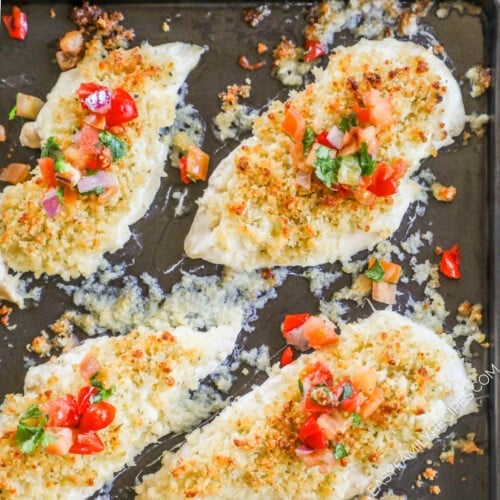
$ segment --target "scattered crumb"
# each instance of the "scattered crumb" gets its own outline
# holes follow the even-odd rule
[[[13,311],[12,307],[0,304],[0,324],[1,324],[6,327],[9,327],[10,315]]]
[[[454,200],[456,195],[456,188],[453,186],[445,186],[438,182],[436,182],[431,185],[431,190],[433,195],[436,200],[444,202],[450,202]]]
[[[429,492],[434,495],[439,495],[441,492],[441,488],[437,485],[433,485],[429,486]]]
[[[301,85],[304,75],[310,71],[312,64],[303,61],[304,49],[296,46],[292,41],[287,39],[283,36],[277,47],[273,50],[273,63],[272,74],[281,81],[284,85],[293,86]]]
[[[435,469],[428,467],[422,472],[422,476],[427,480],[432,481],[436,478],[437,474],[437,472]]]
[[[258,54],[262,54],[268,51],[268,46],[263,43],[259,42],[257,46],[257,50]]]
[[[170,27],[168,23],[165,21],[164,20],[161,26],[161,30],[164,32],[168,32],[170,31]]]
[[[5,142],[6,140],[6,131],[4,126],[2,125],[0,125],[0,142]]]
[[[66,313],[48,327],[53,335],[50,337],[46,330],[42,330],[39,336],[33,338],[32,342],[26,346],[27,350],[36,354],[42,357],[47,357],[51,355],[53,351],[58,351],[62,350],[64,352],[70,349],[79,342],[73,334],[73,325],[69,322],[69,317]]]
[[[248,59],[245,55],[240,55],[238,59],[238,64],[239,62],[240,67],[246,70],[251,71],[257,70],[266,65],[266,61],[264,60],[260,61],[250,64],[249,60]]]
[[[245,8],[243,11],[243,19],[250,27],[255,28],[268,16],[272,13],[268,6],[264,4],[255,8]]]
[[[49,13],[49,14],[52,19],[56,17],[56,13],[54,8],[50,8]]]
[[[490,86],[491,82],[491,70],[487,68],[480,64],[478,64],[468,69],[464,76],[469,81],[470,89],[470,93],[471,97],[476,98],[484,94]]]
[[[489,120],[489,116],[486,114],[480,114],[478,115],[475,111],[471,114],[466,116],[466,118],[469,123],[470,128],[472,133],[474,133],[478,138],[482,138],[484,135],[486,126]]]
[[[484,450],[476,445],[474,441],[475,437],[475,433],[468,433],[465,439],[452,440],[450,443],[450,449],[443,451],[440,455],[440,460],[447,463],[454,464],[455,460],[455,450],[458,450],[466,454],[475,454],[482,455],[484,454]]]

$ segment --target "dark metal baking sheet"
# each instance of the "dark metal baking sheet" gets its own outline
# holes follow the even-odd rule
[[[272,13],[254,30],[242,20],[243,7],[260,5],[253,2],[184,3],[100,2],[108,10],[121,10],[125,16],[124,26],[135,28],[135,44],[145,39],[154,44],[180,40],[209,46],[209,50],[189,78],[189,93],[187,101],[195,105],[208,125],[204,148],[212,156],[212,168],[235,146],[234,140],[222,145],[214,139],[209,122],[219,109],[217,94],[233,83],[244,83],[245,78],[251,77],[253,88],[248,104],[260,108],[273,98],[287,96],[281,83],[270,77],[270,55],[264,55],[268,66],[250,74],[238,67],[237,58],[242,53],[256,59],[255,46],[261,41],[273,49],[282,34],[301,44],[305,3],[268,3]],[[500,209],[499,205],[500,179],[498,168],[500,157],[497,145],[500,120],[496,115],[484,139],[472,138],[468,147],[455,147],[425,163],[442,183],[456,185],[458,192],[455,202],[445,206],[431,199],[425,215],[416,219],[409,230],[410,213],[393,239],[398,242],[410,231],[431,229],[434,233],[433,245],[420,250],[419,260],[434,259],[433,246],[447,247],[459,240],[462,249],[463,277],[458,283],[443,279],[440,291],[445,298],[452,325],[457,305],[464,299],[484,304],[484,328],[492,345],[491,349],[474,348],[474,365],[480,373],[494,365],[500,368],[500,351],[495,344],[498,334],[498,310]],[[7,127],[9,142],[0,145],[0,166],[13,160],[34,162],[37,154],[21,148],[17,139],[21,122],[6,122],[17,91],[43,96],[50,90],[59,73],[54,57],[58,37],[74,27],[68,18],[69,2],[19,2],[30,18],[30,33],[24,43],[9,39],[4,29],[0,28],[0,122]],[[110,258],[111,262],[127,261],[127,274],[136,276],[145,271],[156,277],[166,292],[180,279],[182,270],[193,270],[201,265],[206,274],[221,273],[221,267],[187,259],[170,272],[165,272],[181,257],[183,240],[194,214],[195,200],[205,187],[201,183],[191,186],[188,202],[189,214],[174,219],[172,209],[163,203],[168,186],[181,186],[177,171],[167,167],[169,174],[146,217],[134,226],[135,239]],[[454,429],[460,437],[469,432],[476,432],[476,442],[486,450],[484,455],[458,456],[455,465],[439,465],[437,483],[442,488],[441,499],[500,498],[498,478],[500,473],[496,442],[499,437],[498,413],[500,394],[495,378],[481,394],[480,414],[463,418]],[[41,360],[31,357],[25,348],[34,336],[72,306],[70,299],[56,287],[57,279],[45,278],[39,281],[44,287],[40,303],[30,303],[26,309],[12,313],[11,323],[19,325],[11,332],[0,325],[0,401],[7,392],[21,392],[28,358],[37,363]],[[461,16],[454,10],[447,19],[438,20],[432,12],[426,20],[454,62],[456,75],[461,75],[473,64],[481,63],[494,68],[494,76],[499,67],[498,34],[498,2],[482,1],[484,9],[481,17]],[[247,347],[266,343],[276,359],[283,344],[278,327],[284,314],[299,310],[317,310],[318,302],[311,294],[305,278],[291,274],[278,292],[278,298],[269,302],[254,323],[255,332],[241,337],[240,342]],[[120,473],[109,493],[112,498],[129,498],[133,496],[131,487],[142,472],[155,470],[162,450],[182,441],[182,437],[168,437],[159,444],[148,448],[138,459],[138,465]],[[414,461],[388,485],[396,492],[414,498],[432,498],[427,487],[415,488],[415,477],[425,468],[427,460],[436,460],[445,442],[441,441]],[[463,91],[466,110],[494,113],[500,90],[497,83],[494,90],[478,99],[471,99],[465,85]],[[251,376],[239,378],[232,391],[233,395],[244,392],[254,380]],[[368,306],[350,311],[353,319],[369,315]],[[422,288],[410,284],[411,294],[422,299]],[[163,19],[170,20],[170,32],[164,33],[160,28]],[[349,282],[347,277],[332,286],[337,289]],[[401,299],[396,307],[402,311],[407,306]],[[10,10],[10,3],[3,2],[2,12]],[[57,17],[51,18],[48,11],[53,7]],[[337,264],[324,269],[339,269]]]

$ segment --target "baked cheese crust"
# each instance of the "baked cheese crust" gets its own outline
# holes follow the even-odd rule
[[[176,453],[167,452],[163,457],[162,468],[156,473],[146,477],[137,490],[140,499],[179,498],[312,499],[316,498],[349,499],[380,486],[382,481],[391,476],[397,466],[432,445],[432,441],[460,418],[476,409],[472,388],[461,359],[443,337],[393,312],[381,311],[362,321],[345,327],[337,345],[301,357],[283,368],[276,370],[266,382],[228,407],[212,422],[188,436],[187,441]],[[298,380],[305,369],[320,360],[327,364],[337,381],[351,377],[355,369],[366,365],[377,372],[377,384],[383,391],[385,399],[381,406],[357,427],[352,425],[341,437],[348,455],[326,472],[318,466],[307,467],[296,455],[295,450],[301,444],[297,436],[298,430],[305,417],[301,408]]]
[[[175,108],[179,101],[179,90],[189,73],[197,63],[203,51],[201,47],[184,43],[172,43],[154,47],[147,44],[128,50],[119,49],[108,53],[98,44],[94,44],[77,68],[62,73],[34,124],[43,145],[52,135],[63,150],[72,143],[72,135],[81,127],[84,111],[75,92],[82,82],[96,83],[112,88],[122,88],[134,96],[139,116],[125,126],[125,140],[129,151],[124,157],[113,163],[112,170],[118,181],[118,194],[107,204],[101,204],[95,195],[78,196],[73,203],[67,203],[56,217],[50,218],[40,204],[47,188],[40,180],[40,169],[35,167],[31,180],[5,188],[0,195],[0,257],[11,270],[23,272],[32,271],[38,278],[41,274],[58,275],[65,279],[91,275],[102,261],[104,252],[113,252],[124,246],[131,234],[129,226],[143,216],[150,206],[159,187],[169,147],[168,135],[160,136],[160,130],[173,124],[175,117]]]
[[[210,328],[202,333],[184,326],[156,332],[138,330],[121,337],[103,337],[89,340],[57,358],[29,370],[25,380],[25,394],[9,394],[0,408],[0,498],[75,499],[87,498],[112,479],[114,474],[128,464],[133,463],[134,457],[145,447],[168,433],[187,431],[201,418],[199,404],[192,400],[191,393],[200,387],[200,380],[212,372],[232,351],[242,324],[235,318],[232,323]],[[79,364],[89,353],[100,361],[99,376],[105,387],[117,386],[109,401],[117,409],[113,424],[98,433],[105,446],[104,451],[94,455],[50,455],[41,446],[29,454],[24,454],[16,444],[16,429],[20,416],[33,404],[40,404],[68,394],[75,394],[86,384],[80,373]]]
[[[245,141],[220,163],[212,174],[185,242],[187,256],[227,265],[240,271],[278,265],[314,265],[348,259],[357,252],[370,247],[391,235],[398,227],[406,210],[417,194],[417,186],[407,178],[402,180],[397,195],[376,198],[374,206],[367,206],[353,199],[333,199],[331,191],[318,181],[313,182],[309,191],[296,182],[297,171],[290,154],[290,138],[281,130],[286,103],[274,101],[266,113],[254,121],[254,136]],[[389,95],[393,108],[394,122],[376,135],[379,145],[375,160],[382,162],[405,161],[411,174],[423,159],[437,154],[438,149],[449,144],[463,128],[465,117],[459,86],[444,63],[423,47],[409,42],[386,39],[382,41],[362,41],[351,47],[336,47],[326,70],[316,70],[316,81],[301,92],[292,92],[289,101],[315,131],[327,130],[340,123],[342,116],[351,112],[358,96],[373,89]]]

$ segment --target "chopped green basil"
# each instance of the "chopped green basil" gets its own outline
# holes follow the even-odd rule
[[[366,276],[370,279],[377,282],[381,282],[382,281],[385,274],[385,270],[377,258],[374,263],[370,268],[365,271],[365,276]]]
[[[50,136],[47,140],[43,146],[41,150],[41,158],[48,157],[54,159],[52,160],[57,160],[62,154],[62,152],[58,144],[57,144],[54,136]]]
[[[312,128],[308,126],[305,131],[304,136],[302,140],[304,149],[304,155],[307,155],[311,148],[316,138],[316,134]]]
[[[103,131],[99,133],[99,139],[101,143],[110,149],[112,154],[113,162],[123,157],[127,152],[127,146],[125,142],[121,139],[107,131]]]
[[[340,401],[346,400],[347,399],[353,395],[353,389],[351,384],[349,383],[351,382],[346,382],[343,387],[342,394],[340,398]]]
[[[16,440],[17,444],[23,453],[31,453],[41,444],[45,446],[56,438],[46,434],[44,428],[48,420],[48,416],[42,412],[38,405],[32,404],[20,418],[16,432]]]
[[[346,132],[358,124],[357,120],[357,116],[355,113],[351,113],[348,115],[344,115],[341,120],[338,126],[338,127],[341,131]]]
[[[376,163],[374,159],[369,155],[368,150],[368,146],[366,142],[362,142],[358,154],[357,154],[359,162],[359,166],[361,167],[361,176],[367,176],[372,174],[375,168]]]
[[[326,146],[320,145],[316,151],[316,159],[314,163],[316,176],[329,188],[333,185],[338,183],[338,179],[337,174],[343,157],[333,157],[331,154],[332,150]]]
[[[55,161],[55,163],[54,168],[56,172],[64,172],[73,169],[72,165],[65,161],[63,157],[59,156]]]
[[[310,393],[310,397],[313,402],[321,406],[330,406],[334,401],[334,396],[332,392],[328,387],[322,385],[313,388]]]
[[[355,427],[359,427],[361,423],[361,416],[359,413],[355,412],[352,414],[352,418],[353,426]]]
[[[97,403],[107,399],[115,393],[116,389],[114,385],[109,388],[104,388],[102,381],[97,380],[98,372],[93,375],[91,379],[90,378],[91,385],[99,389],[98,393],[92,396],[90,402],[93,403]]]
[[[8,118],[9,120],[13,120],[16,116],[17,110],[17,102],[9,112],[8,114]]]
[[[338,460],[339,459],[344,458],[348,456],[348,454],[346,450],[344,445],[342,443],[338,443],[335,445],[334,452],[334,458]]]

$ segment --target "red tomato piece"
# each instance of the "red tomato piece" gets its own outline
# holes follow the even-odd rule
[[[45,157],[37,160],[37,162],[41,172],[42,178],[44,182],[48,188],[56,188],[55,166],[54,161],[51,157]]]
[[[441,258],[439,266],[440,272],[445,276],[452,279],[460,279],[461,275],[460,266],[460,252],[458,244],[454,244],[450,249],[446,250],[441,254]]]
[[[112,127],[118,125],[131,121],[138,116],[138,112],[134,98],[126,91],[120,88],[118,88],[113,91],[111,101],[111,105],[109,110],[106,114],[106,122],[108,127]]]
[[[318,425],[316,417],[310,416],[304,422],[299,430],[298,436],[299,440],[307,446],[314,449],[324,449],[328,448],[328,441],[323,431],[319,425]]]
[[[334,148],[334,146],[327,140],[328,131],[324,131],[316,135],[315,142],[330,148]]]
[[[354,412],[358,410],[360,405],[360,402],[359,393],[353,390],[353,394],[349,397],[341,401],[340,401],[339,405],[340,409],[349,412]]]
[[[316,361],[313,365],[308,368],[302,378],[303,380],[307,380],[311,386],[321,385],[325,385],[330,386],[333,382],[333,376],[331,371],[324,361]]]
[[[281,331],[283,335],[284,335],[297,328],[303,324],[312,316],[308,313],[299,313],[295,314],[286,315],[283,322],[281,326]]]
[[[28,32],[28,22],[27,15],[16,6],[13,6],[12,9],[11,14],[2,16],[2,20],[8,32],[10,37],[20,40],[24,40]]]
[[[353,106],[353,112],[356,114],[359,124],[363,125],[369,123],[370,123],[370,111],[366,108],[362,107],[357,104]]]
[[[85,154],[95,154],[99,149],[100,144],[99,135],[99,130],[89,125],[85,124],[82,128],[79,134],[78,139],[78,147],[81,152]]]
[[[98,387],[92,386],[87,386],[80,389],[78,396],[77,403],[77,410],[79,415],[83,415],[91,403],[92,397],[96,395],[99,391]]]
[[[322,317],[313,316],[304,323],[304,337],[308,342],[310,347],[316,349],[333,344],[335,344],[340,340],[333,326],[325,321]]]
[[[187,158],[184,156],[179,159],[179,165],[180,175],[181,181],[185,184],[189,184],[191,181],[187,174]]]
[[[79,425],[79,429],[83,432],[90,431],[96,431],[104,428],[110,425],[114,419],[116,411],[115,407],[106,401],[102,401],[98,403],[90,404],[82,415]]]
[[[46,425],[53,427],[76,427],[78,424],[79,418],[77,402],[72,395],[68,394],[68,395],[57,398],[42,405],[41,406],[43,413],[47,414],[49,418]]]
[[[377,196],[387,196],[395,194],[398,189],[398,184],[394,174],[394,169],[386,163],[381,162],[378,163],[374,172],[371,177],[373,182],[366,188]]]
[[[305,45],[306,55],[305,53],[304,60],[306,62],[311,62],[325,55],[326,55],[327,51],[326,47],[317,40],[306,40]]]
[[[104,450],[104,445],[102,441],[97,434],[93,431],[88,431],[90,432],[78,433],[76,435],[73,444],[69,450],[69,453],[86,455],[98,453]]]
[[[46,434],[56,438],[56,441],[51,442],[47,444],[45,448],[48,453],[61,456],[66,455],[69,451],[73,444],[73,431],[71,428],[63,427],[52,427],[46,426],[44,430]]]
[[[280,363],[281,367],[283,367],[291,363],[294,359],[293,352],[292,348],[289,346],[287,346],[282,353]]]

